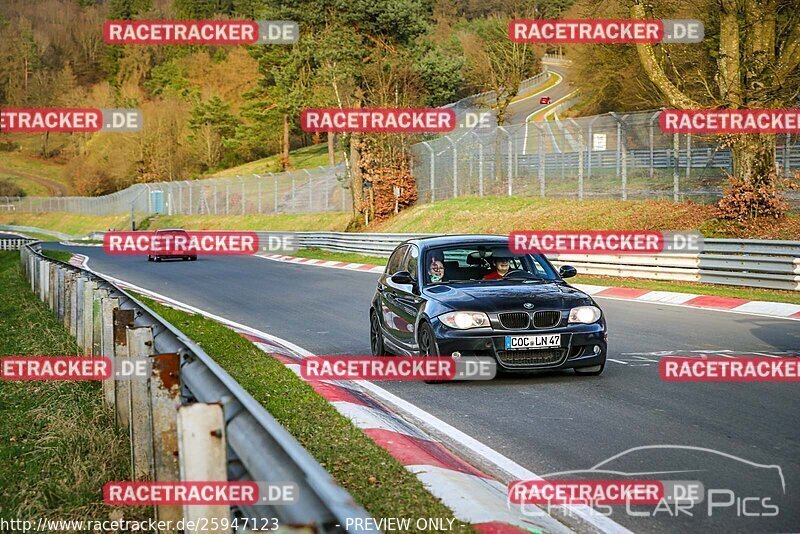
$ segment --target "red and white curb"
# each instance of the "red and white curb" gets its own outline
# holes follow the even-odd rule
[[[451,509],[456,519],[472,524],[478,532],[486,534],[513,534],[540,532],[562,534],[574,531],[535,505],[526,505],[526,514],[508,503],[507,482],[513,479],[541,479],[538,476],[464,433],[371,382],[308,380],[309,384],[341,413],[417,477],[429,491]],[[120,288],[135,291],[168,306],[188,313],[201,315],[227,326],[252,342],[260,349],[279,360],[300,377],[300,361],[311,353],[292,343],[108,275],[102,275]],[[400,415],[405,413],[444,434],[451,440],[508,475],[505,483],[490,475],[455,454],[440,440]],[[578,523],[603,532],[631,534],[629,530],[585,506],[574,506],[568,510]],[[86,256],[74,255],[70,263],[90,270]]]
[[[737,298],[662,291],[658,291],[621,287],[602,286],[582,284],[570,284],[594,297],[650,303],[758,315],[795,320],[800,320],[800,305],[796,304],[743,299]],[[258,254],[259,257],[275,261],[364,272],[381,273],[385,270],[384,266],[303,258],[274,254]]]

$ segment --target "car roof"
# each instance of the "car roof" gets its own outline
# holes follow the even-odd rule
[[[485,244],[489,245],[508,244],[508,236],[502,235],[474,234],[463,234],[459,235],[448,235],[424,237],[410,239],[404,242],[417,245],[421,248],[427,248],[440,246],[464,244]]]

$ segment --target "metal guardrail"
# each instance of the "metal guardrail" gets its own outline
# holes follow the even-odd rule
[[[0,238],[0,251],[12,251],[19,250],[28,244],[36,241],[37,240],[22,238],[10,238],[12,239],[4,238]]]
[[[682,281],[800,291],[800,241],[713,239],[704,239],[703,250],[700,254],[614,255],[572,254],[553,255],[549,258],[557,265],[568,263],[576,267],[580,274],[586,274]],[[352,252],[383,257],[387,257],[400,242],[412,238],[429,236],[438,234],[386,234],[330,232],[294,232],[298,248],[320,248],[324,250],[340,252]],[[259,232],[260,236],[279,234],[272,232]]]
[[[221,406],[220,419],[225,431],[217,433],[227,442],[227,457],[222,470],[230,481],[251,481],[271,483],[296,483],[299,500],[292,504],[240,506],[231,509],[235,517],[263,520],[276,517],[282,527],[310,527],[320,533],[367,532],[358,528],[345,529],[347,518],[369,518],[368,514],[271,415],[199,346],[141,302],[102,276],[42,255],[39,245],[33,244],[21,249],[21,262],[32,289],[68,326],[87,356],[132,356],[136,344],[153,363],[154,371],[145,384],[125,386],[133,407],[137,405],[134,390],[140,386],[146,397],[139,412],[127,413],[128,423],[132,435],[133,472],[136,479],[141,468],[155,480],[177,480],[162,476],[171,469],[158,462],[168,457],[174,463],[174,453],[169,455],[163,438],[160,451],[158,441],[170,427],[174,433],[175,419],[186,406]],[[179,395],[175,395],[175,384],[164,388],[164,359],[174,358],[175,381],[179,382]],[[122,388],[122,382],[104,381],[105,396],[115,398],[115,388]],[[149,428],[152,440],[139,458],[139,441]],[[160,390],[167,398],[167,405],[155,403]],[[198,462],[182,457],[180,474],[184,473],[184,462]]]

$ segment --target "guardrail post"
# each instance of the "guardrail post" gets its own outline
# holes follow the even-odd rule
[[[58,291],[57,293],[58,276],[57,263],[49,263],[49,287],[48,304],[51,310],[52,311],[57,313],[57,299]]]
[[[71,333],[73,332],[72,328],[74,311],[72,305],[76,274],[71,271],[67,271],[65,274],[64,303],[64,312],[63,319],[65,328]]]
[[[154,480],[153,459],[153,434],[148,387],[149,377],[132,376],[130,380],[130,426],[131,460],[133,468],[133,481]],[[128,354],[128,358],[136,360],[149,359],[153,351],[153,340],[152,327],[133,327],[126,330]]]
[[[83,298],[83,312],[82,316],[83,320],[83,342],[82,346],[84,356],[91,356],[93,347],[93,330],[94,332],[93,316],[94,294],[97,287],[97,283],[93,281],[89,280],[85,284]]]
[[[113,334],[114,354],[118,361],[122,358],[128,357],[127,328],[133,326],[134,316],[134,310],[129,310],[117,309],[113,311]],[[116,407],[116,419],[119,426],[128,429],[130,425],[129,398],[130,398],[130,380],[114,380]]]
[[[114,342],[114,315],[119,306],[119,302],[117,298],[112,298],[107,296],[101,299],[101,355],[110,358],[115,366],[117,363]],[[115,399],[115,380],[112,378],[103,382],[103,388],[105,403],[112,408],[116,406]]]
[[[46,276],[45,261],[40,259],[37,263],[38,273],[38,293],[39,299],[43,302],[45,302],[46,296]]]
[[[103,317],[102,312],[102,300],[108,297],[108,290],[104,289],[97,289],[93,292],[92,309],[92,337],[91,356],[107,356],[103,353],[102,340],[102,321]]]
[[[181,481],[227,481],[226,443],[225,426],[222,407],[216,404],[196,403],[179,407],[177,425]],[[196,525],[201,518],[230,518],[230,507],[225,505],[206,505],[204,506],[184,506],[184,516],[187,521],[193,521]],[[227,529],[204,532],[227,533]],[[199,534],[199,530],[190,531],[185,532],[195,532]]]
[[[150,383],[150,403],[152,412],[154,463],[155,477],[156,481],[165,481],[180,480],[179,455],[177,424],[178,411],[181,405],[180,384],[180,355],[176,353],[157,354],[152,360],[153,365]],[[159,521],[170,520],[176,523],[183,515],[182,506],[156,506],[156,517]]]
[[[67,273],[64,267],[59,266],[57,270],[57,307],[56,312],[58,320],[63,324],[65,320],[66,302],[66,277]]]
[[[79,347],[83,347],[83,327],[84,289],[87,281],[85,277],[79,275],[77,278],[76,289],[73,296],[73,319],[74,329],[72,333],[76,340]]]

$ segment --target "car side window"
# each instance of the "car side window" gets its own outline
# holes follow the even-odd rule
[[[414,245],[409,245],[408,252],[405,257],[404,264],[401,270],[404,270],[410,273],[412,279],[417,280],[417,272],[419,257],[419,249]]]
[[[402,245],[395,250],[390,257],[385,271],[387,275],[392,275],[402,270],[401,266],[402,266],[403,259],[408,248],[408,245]]]

